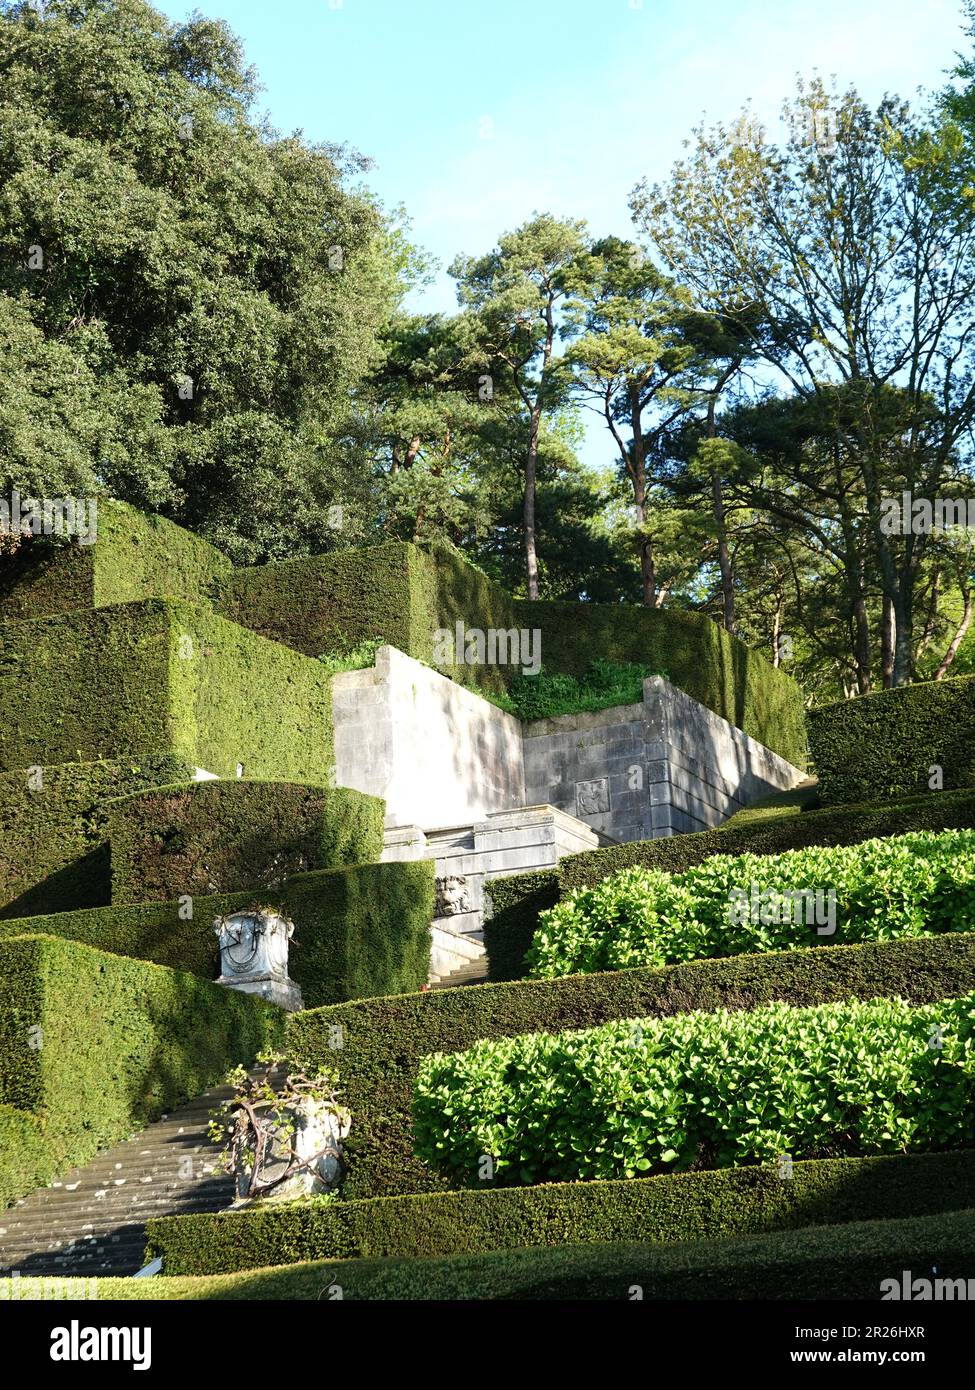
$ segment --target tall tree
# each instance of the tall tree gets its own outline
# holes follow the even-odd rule
[[[0,314],[12,330],[3,334],[4,375],[18,393],[0,409],[7,485],[43,494],[107,489],[138,504],[158,507],[246,560],[333,544],[329,513],[337,501],[353,510],[364,479],[351,465],[345,442],[349,402],[376,358],[381,330],[400,292],[407,253],[370,199],[348,187],[364,161],[337,146],[314,146],[270,129],[253,114],[257,82],[226,25],[197,16],[175,25],[142,0],[48,0],[44,7],[3,3],[0,31]],[[41,398],[55,394],[71,381],[72,421],[42,406],[39,419],[51,424],[46,459],[22,426]]]
[[[536,517],[538,456],[543,417],[555,413],[564,402],[565,382],[556,369],[556,350],[562,331],[562,314],[567,298],[583,273],[587,254],[585,224],[542,214],[500,239],[498,247],[482,258],[459,257],[450,268],[458,282],[459,302],[477,316],[481,334],[481,356],[484,368],[479,388],[490,395],[509,384],[520,400],[525,415],[522,516],[522,536],[528,597],[536,600],[540,596]]]
[[[676,166],[666,188],[640,185],[631,199],[636,222],[673,272],[692,289],[703,308],[734,321],[743,303],[769,331],[758,332],[740,319],[755,348],[786,389],[806,400],[845,384],[855,449],[850,456],[868,519],[870,546],[895,631],[891,667],[893,684],[911,680],[915,653],[915,606],[928,537],[884,531],[885,488],[934,499],[953,486],[975,418],[975,316],[975,215],[963,188],[969,165],[962,142],[950,125],[927,126],[896,98],[886,98],[873,113],[853,91],[837,98],[815,81],[785,107],[790,136],[778,146],[753,127],[699,129],[691,156]],[[893,450],[885,402],[897,390],[902,432]]]
[[[560,365],[576,394],[602,417],[614,441],[621,470],[632,491],[633,519],[639,553],[643,604],[659,608],[666,594],[659,584],[647,501],[656,482],[651,465],[665,436],[695,399],[695,372],[701,370],[701,355],[685,331],[692,309],[689,295],[660,273],[634,244],[612,237],[596,243],[592,249],[587,280],[577,282],[578,292],[570,308],[576,332]]]

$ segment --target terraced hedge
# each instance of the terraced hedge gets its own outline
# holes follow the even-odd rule
[[[819,777],[822,799],[830,804],[869,801],[930,791],[933,767],[941,768],[943,789],[975,786],[975,676],[966,676],[938,682],[925,682],[833,704],[811,711],[808,718],[811,754]]]
[[[658,1248],[688,1242],[873,1220],[915,1219],[975,1205],[975,1152],[816,1160],[794,1163],[792,1180],[781,1180],[773,1167],[753,1167],[617,1181],[578,1183],[342,1201],[328,1204],[295,1203],[234,1212],[153,1219],[148,1223],[146,1259],[161,1255],[168,1275],[209,1275],[317,1259],[388,1258],[429,1258],[589,1243],[639,1241]]]
[[[82,609],[158,597],[173,597],[195,602],[211,600],[217,582],[231,571],[231,562],[203,539],[157,515],[143,513],[130,506],[108,499],[99,499],[95,545],[65,544],[41,537],[30,539],[15,552],[0,557],[0,621],[32,619]]]
[[[434,909],[434,867],[431,860],[369,865],[296,875],[277,891],[249,891],[194,897],[189,908],[179,900],[104,907],[0,922],[0,941],[28,932],[40,932],[214,980],[218,972],[219,958],[213,923],[218,916],[260,905],[276,906],[296,924],[288,971],[301,987],[306,1006],[311,1008],[355,998],[374,997],[418,990],[428,979],[430,947],[429,928]]]
[[[344,1004],[293,1016],[288,1023],[289,1048],[298,1061],[310,1066],[336,1066],[333,1025],[343,1028],[344,1045],[337,1063],[347,1102],[357,1119],[348,1145],[350,1171],[346,1191],[353,1197],[442,1189],[449,1184],[414,1155],[411,1115],[412,1089],[422,1058],[433,1052],[457,1052],[480,1039],[587,1028],[614,1019],[661,1017],[698,1010],[749,1009],[774,1001],[803,1005],[895,995],[919,1004],[963,994],[975,988],[975,935],[956,934],[936,938],[833,947],[689,963],[657,970],[630,970],[545,981],[523,981]]]
[[[88,763],[70,763],[0,774],[0,917],[16,918],[106,904],[110,901],[110,870],[103,802],[136,790],[190,777],[193,769],[186,761],[169,754],[136,762],[103,761]]]
[[[492,880],[489,887],[495,915],[485,923],[485,941],[493,981],[522,978],[527,972],[525,956],[538,925],[538,915],[575,889],[587,888],[624,869],[639,866],[679,873],[718,854],[771,854],[814,846],[840,846],[922,830],[936,831],[975,827],[975,791],[959,790],[891,802],[801,810],[801,801],[807,793],[796,793],[796,804],[751,810],[714,829],[653,840],[640,841],[567,856],[560,861],[556,870]]]
[[[279,888],[296,873],[378,861],[382,853],[384,806],[383,800],[345,788],[326,789],[301,783],[238,781],[191,781],[142,791],[108,802],[105,807],[111,856],[113,905],[166,901],[185,894],[202,895],[262,888]]]
[[[202,606],[156,599],[0,626],[0,697],[6,714],[0,733],[0,771],[40,764],[108,758],[141,760],[167,753],[221,776],[234,777],[240,764],[246,777],[327,781],[332,764],[331,682],[323,667],[218,617]]]
[[[303,558],[235,571],[224,581],[217,608],[226,617],[311,656],[349,650],[368,640],[380,640],[419,660],[433,662],[436,630],[463,620],[467,626],[509,628],[515,624],[509,595],[447,545],[424,547],[396,542],[375,547]],[[504,689],[508,673],[494,668],[457,666],[447,672],[462,684],[477,683],[486,688]]]
[[[564,671],[579,677],[594,656],[620,663],[642,663],[665,675],[678,688],[800,768],[806,765],[806,737],[803,696],[794,680],[703,615],[670,608],[656,610],[634,605],[531,602],[520,600],[515,604],[516,625],[540,629],[543,667],[548,671]]]
[[[100,1147],[113,1144],[219,1080],[230,1065],[251,1060],[257,1052],[278,1042],[282,1012],[254,997],[222,988],[191,974],[176,972],[48,936],[30,935],[0,941],[0,1205],[6,1205],[72,1166],[88,1161]]]

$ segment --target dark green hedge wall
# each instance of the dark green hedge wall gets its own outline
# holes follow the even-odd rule
[[[796,806],[786,806],[781,814],[748,811],[711,830],[625,844],[565,856],[555,871],[493,880],[488,887],[496,914],[486,922],[484,935],[492,980],[522,979],[526,972],[524,957],[536,930],[538,914],[575,889],[590,887],[616,872],[637,865],[679,873],[717,854],[770,854],[813,846],[849,845],[877,837],[889,837],[917,830],[938,830],[975,827],[975,792],[964,790],[912,798],[898,802],[823,808],[800,812]]]
[[[279,1041],[282,1012],[254,997],[220,987],[196,976],[113,955],[51,936],[32,935],[0,940],[0,1204],[5,1205],[73,1165],[86,1162],[99,1148],[115,1143],[220,1079],[231,1064],[250,1062],[258,1051]],[[35,1121],[37,1143],[21,1148],[21,1139]]]
[[[521,979],[526,975],[525,955],[534,937],[540,912],[555,906],[560,896],[560,879],[558,870],[546,870],[494,879],[486,883],[485,892],[490,898],[491,915],[485,919],[483,930],[484,942],[488,958],[490,980],[497,982]],[[579,856],[568,856],[559,863],[564,864]]]
[[[138,760],[170,753],[218,775],[234,777],[239,763],[247,776],[327,782],[332,761],[331,681],[321,665],[219,618],[202,606],[156,599],[24,622],[0,623],[0,697],[6,714],[0,732],[0,771],[40,764],[113,758]]]
[[[410,607],[411,572],[415,548],[399,542],[361,550],[350,550],[236,570],[223,581],[216,608],[226,618],[313,657],[328,651],[345,651],[368,639],[379,639],[415,656]]]
[[[63,764],[41,768],[30,774],[25,770],[0,774],[0,917],[15,918],[106,904],[110,901],[110,878],[106,828],[102,805],[109,798],[193,775],[189,764],[175,756],[161,756],[136,763],[111,761]]]
[[[670,1244],[761,1232],[879,1219],[914,1217],[975,1205],[975,1152],[796,1161],[791,1180],[781,1180],[774,1169],[757,1166],[628,1180],[545,1185],[529,1188],[441,1193],[322,1204],[295,1203],[237,1213],[195,1214],[149,1221],[146,1260],[162,1255],[167,1275],[204,1275],[308,1260],[364,1257],[431,1257],[543,1246],[626,1241]]]
[[[112,903],[164,902],[184,894],[201,895],[280,886],[296,873],[378,861],[382,853],[384,802],[347,788],[326,789],[301,783],[238,781],[188,781],[178,785],[160,786],[110,801],[105,806],[111,855]]]
[[[944,789],[975,786],[975,675],[936,682],[921,683],[833,704],[808,713],[810,752],[819,777],[821,798],[828,803],[848,803],[928,792],[933,765],[942,768]]]
[[[418,1260],[408,1257],[348,1259],[337,1271],[333,1261],[285,1265],[211,1277],[203,1286],[192,1276],[158,1277],[149,1291],[130,1280],[101,1280],[107,1298],[212,1298],[254,1300],[320,1300],[325,1289],[338,1284],[344,1300],[408,1301],[573,1300],[630,1301],[637,1285],[644,1300],[876,1300],[892,1271],[921,1270],[948,1289],[956,1279],[969,1280],[975,1237],[975,1211],[971,1208],[933,1215],[789,1229],[665,1246],[639,1241],[532,1247]],[[930,1274],[930,1251],[938,1251],[937,1275]]]
[[[671,608],[656,610],[634,605],[575,604],[519,601],[514,605],[518,625],[541,630],[542,664],[546,670],[580,675],[595,656],[617,662],[643,663],[707,707],[800,768],[806,767],[806,739],[803,696],[794,680],[703,615]]]
[[[220,579],[231,571],[231,563],[204,540],[157,515],[143,513],[130,506],[107,499],[98,500],[97,539],[94,545],[66,544],[41,537],[29,539],[14,552],[0,556],[0,621],[24,620],[153,597],[170,597],[209,602]]]
[[[346,1099],[356,1118],[349,1144],[350,1168],[347,1193],[359,1197],[443,1188],[448,1184],[414,1156],[411,1120],[412,1088],[420,1059],[429,1053],[460,1051],[479,1039],[585,1028],[611,1019],[669,1015],[703,1009],[746,1009],[777,1000],[798,1005],[895,995],[919,1003],[960,995],[975,987],[975,935],[960,934],[936,938],[833,947],[689,963],[657,970],[639,969],[542,981],[522,981],[353,1003],[296,1015],[289,1020],[289,1047],[298,1060],[309,1066],[336,1065],[336,1053],[329,1045],[331,1025],[342,1025],[346,1041],[337,1062]]]
[[[250,891],[193,897],[188,919],[186,905],[175,901],[104,907],[11,921],[0,921],[0,940],[35,931],[97,947],[105,951],[191,972],[209,981],[217,977],[219,961],[213,923],[217,916],[259,905],[277,907],[296,924],[288,971],[301,987],[306,1007],[418,990],[428,979],[430,946],[429,925],[433,917],[434,871],[433,861],[412,861],[403,863],[373,864],[297,875],[277,891]]]

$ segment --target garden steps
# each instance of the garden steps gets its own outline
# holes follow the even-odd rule
[[[99,1152],[88,1164],[70,1171],[52,1185],[39,1189],[0,1214],[0,1274],[64,1276],[132,1275],[143,1265],[146,1220],[153,1217],[220,1210],[230,1205],[235,1191],[231,1176],[209,1172],[219,1151],[207,1135],[210,1112],[233,1093],[224,1085],[205,1092],[120,1144]]]
[[[433,980],[430,986],[431,990],[452,988],[470,985],[484,984],[488,982],[488,962],[486,956],[474,960],[470,960],[459,966],[446,975]]]

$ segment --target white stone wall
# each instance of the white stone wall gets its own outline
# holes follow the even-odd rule
[[[475,694],[390,646],[379,648],[374,668],[336,675],[332,681],[337,784],[383,797],[387,804],[387,825],[432,827],[471,823],[494,811],[525,805],[521,722]]]
[[[474,693],[393,648],[382,647],[373,668],[337,675],[333,684],[337,783],[385,798],[388,828],[416,826],[448,835],[450,826],[470,827],[496,812],[551,805],[612,840],[631,841],[715,826],[757,797],[796,785],[804,773],[660,677],[646,679],[642,703],[523,724]]]

